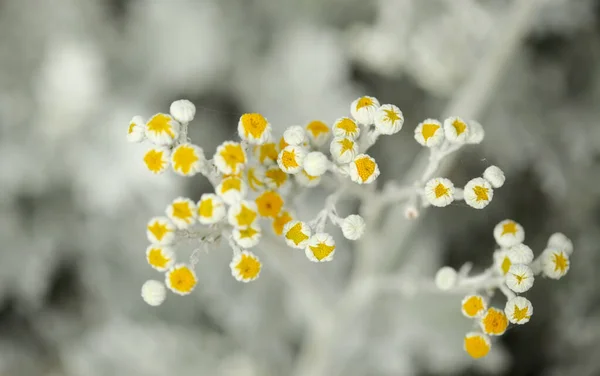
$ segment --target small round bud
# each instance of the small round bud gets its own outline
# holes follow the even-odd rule
[[[505,181],[505,176],[503,171],[499,167],[495,166],[490,166],[483,172],[483,178],[489,182],[493,188],[499,188],[503,186]]]
[[[156,280],[147,280],[143,285],[141,291],[141,295],[143,299],[148,305],[153,306],[157,306],[161,305],[164,301],[166,297],[166,289],[165,285],[161,282]]]
[[[357,240],[363,236],[365,229],[365,223],[363,218],[359,215],[350,215],[344,219],[341,225],[341,229],[344,237],[350,240]]]
[[[455,286],[457,281],[457,274],[456,270],[451,267],[445,266],[440,268],[436,274],[435,279],[435,284],[439,289],[444,291],[449,290]]]
[[[306,140],[307,134],[302,126],[290,126],[284,131],[283,138],[286,143],[290,145],[299,145],[303,144]]]
[[[467,143],[472,144],[477,144],[481,143],[484,138],[485,134],[485,132],[481,124],[475,120],[471,120],[467,123],[469,123],[470,129],[469,136],[467,139]]]
[[[188,123],[192,121],[195,117],[196,109],[194,104],[188,100],[183,99],[179,100],[173,102],[170,107],[170,113],[176,121],[183,123]]]
[[[308,175],[313,176],[321,176],[327,171],[329,159],[323,153],[319,152],[309,152],[304,159],[303,165],[304,169]]]
[[[571,240],[562,233],[557,232],[551,235],[548,241],[548,248],[553,248],[562,250],[566,252],[570,256],[573,252],[573,244]]]

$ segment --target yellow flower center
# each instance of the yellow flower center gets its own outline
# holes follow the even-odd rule
[[[240,120],[246,137],[250,135],[255,138],[260,138],[263,134],[268,125],[267,121],[261,114],[255,113],[251,113],[242,115]]]
[[[492,308],[488,310],[488,311],[482,321],[484,326],[485,333],[499,335],[505,332],[508,325],[508,321],[506,315],[501,311]]]
[[[247,280],[255,278],[259,273],[261,269],[261,265],[259,261],[255,258],[245,254],[243,254],[239,263],[235,267],[242,278],[242,279]]]
[[[260,163],[264,163],[268,159],[272,161],[276,161],[277,160],[278,152],[277,152],[275,143],[265,143],[267,144],[260,145],[259,148],[259,159]]]
[[[348,118],[342,118],[336,125],[336,127],[343,130],[348,134],[353,134],[357,132],[357,127],[356,123],[352,120]]]
[[[472,336],[465,338],[465,350],[471,357],[476,359],[484,357],[489,353],[490,347],[486,340],[481,336]]]
[[[227,178],[226,178],[222,181],[221,190],[223,193],[227,192],[231,190],[241,191],[242,180],[240,178],[236,177],[229,177]]]
[[[152,132],[159,133],[164,133],[168,134],[171,138],[175,138],[175,136],[170,123],[172,120],[170,116],[163,114],[156,114],[147,124],[147,129]]]
[[[148,260],[149,264],[153,266],[158,268],[162,268],[166,267],[166,266],[170,260],[169,258],[165,257],[163,253],[161,248],[153,248],[149,251],[148,256]]]
[[[202,217],[210,218],[213,214],[213,200],[209,198],[201,201],[198,210],[198,214]]]
[[[302,223],[300,223],[300,222],[295,225],[291,227],[285,235],[287,239],[291,240],[294,244],[298,245],[309,238],[308,237],[303,231],[302,233]]]
[[[501,265],[501,269],[502,269],[504,275],[506,275],[508,272],[512,264],[509,258],[510,257],[505,257]]]
[[[285,167],[289,169],[298,167],[299,165],[296,160],[296,154],[294,150],[293,149],[290,151],[284,151],[283,150],[281,160],[282,158],[282,163]]]
[[[488,195],[489,189],[485,187],[481,186],[474,186],[473,191],[476,196],[476,201],[486,201],[490,200]]]
[[[258,208],[259,214],[264,217],[276,217],[279,212],[283,206],[284,202],[280,195],[276,192],[272,191],[266,191],[256,199],[256,203]]]
[[[148,229],[158,241],[161,241],[166,234],[170,232],[166,225],[162,224],[157,221],[152,224],[152,225],[148,226]]]
[[[439,125],[430,123],[426,123],[424,124],[423,125],[422,130],[421,132],[424,139],[426,141],[433,136],[440,127]]]
[[[130,135],[133,131],[135,129],[133,128],[137,125],[133,122],[132,121],[129,125],[128,132]]]
[[[252,226],[239,230],[241,240],[242,239],[247,238],[251,238],[255,235],[258,234],[258,231],[252,227],[250,227]]]
[[[249,226],[253,224],[257,216],[257,213],[244,205],[242,205],[241,208],[240,212],[235,216],[238,226],[241,226],[239,227]]]
[[[317,260],[321,260],[325,258],[333,252],[335,248],[335,246],[328,246],[327,244],[323,243],[318,243],[318,245],[316,246],[309,246],[310,249],[313,254]]]
[[[516,223],[511,221],[503,225],[502,235],[509,234],[515,235],[517,232],[517,228]]]
[[[362,97],[357,101],[356,108],[357,111],[365,107],[371,106],[373,105],[373,101],[371,98],[367,97]]]
[[[341,146],[340,155],[345,153],[345,152],[353,149],[354,147],[354,141],[351,140],[347,138],[337,141],[340,146]]]
[[[443,196],[448,195],[449,190],[446,186],[441,183],[440,183],[435,187],[434,191],[436,198],[439,198]]]
[[[376,168],[376,163],[372,159],[367,157],[363,157],[358,159],[354,162],[356,166],[357,170],[359,176],[363,182],[367,181],[373,174]]]
[[[147,152],[144,157],[144,162],[149,170],[153,172],[158,172],[162,170],[166,161],[163,160],[163,156],[164,152],[152,149]]]
[[[529,319],[530,317],[528,314],[528,307],[523,307],[525,308],[521,309],[516,305],[514,305],[513,319],[519,322],[526,319]]]
[[[328,133],[329,132],[329,128],[324,122],[320,121],[313,121],[308,124],[306,128],[315,138],[319,137],[319,135]]]
[[[393,109],[385,109],[384,111],[386,115],[385,118],[385,120],[393,124],[394,123],[401,120],[401,118],[397,112]]]
[[[272,225],[274,231],[276,235],[282,235],[284,226],[293,219],[289,213],[290,212],[285,211],[275,218]]]
[[[281,187],[287,180],[288,179],[288,175],[278,167],[277,167],[267,170],[265,176],[269,179],[275,184],[277,188]]]
[[[568,259],[564,256],[562,252],[558,252],[560,253],[554,253],[553,256],[553,260],[555,267],[555,271],[559,271],[564,274],[568,266]]]
[[[171,271],[168,276],[170,284],[173,289],[178,291],[182,293],[187,293],[191,292],[196,285],[197,281],[194,275],[190,269],[186,266],[181,266]]]
[[[196,152],[192,147],[182,145],[176,149],[173,155],[173,165],[174,169],[178,170],[185,174],[189,173],[194,163],[195,163],[200,159]]]
[[[226,165],[235,171],[240,164],[245,164],[246,160],[243,150],[240,144],[235,143],[233,144],[227,144],[220,153],[221,157],[225,160]]]
[[[479,313],[484,309],[484,305],[483,300],[480,296],[473,296],[469,298],[463,303],[463,309],[468,316],[473,317],[477,315]]]
[[[517,285],[518,284],[520,285],[523,281],[527,279],[527,276],[523,275],[515,274],[513,272],[513,275],[517,281]]]
[[[467,128],[467,127],[466,123],[460,120],[457,119],[453,121],[452,125],[454,128],[458,136],[465,132],[465,131]]]
[[[179,202],[172,204],[173,209],[173,213],[172,215],[176,218],[178,218],[186,221],[189,222],[193,215],[190,205],[186,202]]]

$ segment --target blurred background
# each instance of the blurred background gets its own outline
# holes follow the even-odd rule
[[[266,376],[373,375],[600,375],[600,299],[598,270],[600,261],[600,1],[594,0],[120,0],[0,0],[0,371],[0,376],[207,375]],[[139,287],[147,278],[160,278],[145,262],[147,219],[163,213],[167,204],[180,194],[196,200],[211,187],[203,177],[182,178],[170,173],[156,177],[143,168],[144,145],[126,144],[126,129],[131,116],[167,112],[172,100],[187,98],[197,105],[197,115],[190,127],[191,138],[211,156],[218,144],[235,136],[238,117],[245,112],[261,112],[280,133],[285,127],[318,119],[328,122],[349,114],[350,101],[365,94],[399,106],[406,118],[403,132],[381,139],[371,151],[383,170],[379,182],[403,178],[421,150],[411,132],[422,119],[456,115],[479,120],[487,132],[482,144],[468,147],[443,166],[444,173],[460,186],[494,163],[506,172],[507,182],[484,211],[458,205],[426,212],[409,228],[402,220],[391,224],[409,230],[402,242],[387,238],[386,249],[393,256],[380,273],[410,272],[431,278],[442,264],[458,267],[471,260],[479,271],[492,262],[494,224],[509,217],[524,225],[527,243],[538,255],[552,232],[563,231],[575,244],[570,273],[561,281],[540,280],[527,295],[535,309],[531,323],[512,329],[495,341],[490,356],[475,362],[462,351],[462,337],[472,324],[460,315],[460,296],[378,294],[350,314],[325,339],[311,338],[308,322],[302,314],[304,283],[325,297],[340,295],[357,260],[352,245],[341,242],[333,262],[318,265],[282,246],[257,250],[265,266],[260,278],[249,285],[236,282],[229,272],[230,251],[223,247],[202,256],[198,269],[199,284],[191,296],[170,296],[162,306],[152,309],[141,300]],[[317,189],[299,213],[308,219],[321,205],[325,192]],[[315,352],[322,363],[317,370],[303,371]],[[356,212],[356,203],[348,202],[339,210],[345,214]]]

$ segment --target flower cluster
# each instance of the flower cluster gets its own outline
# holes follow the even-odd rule
[[[499,248],[493,253],[493,266],[478,276],[467,277],[458,275],[452,268],[446,267],[439,270],[436,276],[436,285],[443,290],[449,290],[453,288],[465,288],[471,292],[462,300],[461,307],[463,315],[475,321],[479,330],[468,333],[464,339],[464,350],[474,358],[484,357],[491,349],[491,336],[499,336],[505,333],[510,324],[521,325],[529,322],[533,314],[533,304],[525,297],[521,295],[529,290],[534,285],[535,276],[540,275],[548,278],[559,279],[567,273],[569,268],[569,258],[573,251],[573,244],[563,233],[555,233],[549,239],[546,249],[536,258],[530,247],[524,244],[525,236],[523,227],[515,221],[508,219],[496,224],[493,233]],[[503,309],[488,306],[495,289],[499,289],[506,297],[507,301]]]

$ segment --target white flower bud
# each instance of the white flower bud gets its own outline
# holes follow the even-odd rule
[[[173,102],[170,107],[170,113],[176,121],[183,123],[189,123],[194,119],[196,111],[195,105],[188,100],[182,99]]]
[[[549,278],[554,279],[559,279],[566,275],[570,267],[570,263],[569,256],[566,251],[558,249],[553,249],[549,248],[544,251],[541,256],[542,270],[544,275]]]
[[[324,174],[327,170],[329,162],[328,158],[323,153],[319,152],[309,152],[304,159],[303,164],[304,169],[308,175],[313,176],[320,176]]]
[[[534,260],[534,256],[533,252],[530,247],[524,244],[518,244],[509,248],[507,254],[510,260],[514,264],[529,264]]]
[[[491,185],[491,186],[495,188],[499,188],[503,186],[505,181],[505,176],[503,171],[499,167],[495,166],[490,166],[483,172],[483,178],[487,180]]]
[[[553,248],[562,250],[566,252],[570,256],[573,252],[573,244],[571,240],[562,233],[557,232],[551,235],[548,241],[548,248]]]
[[[166,289],[165,285],[161,282],[156,280],[147,280],[143,285],[141,291],[141,295],[144,301],[151,306],[157,306],[161,305],[164,301],[166,297]]]
[[[435,284],[439,289],[444,291],[449,290],[454,287],[457,281],[457,274],[456,270],[451,267],[445,266],[440,268],[436,274],[435,279]]]
[[[284,132],[283,137],[285,142],[290,145],[299,145],[303,144],[306,140],[307,135],[303,127],[298,125],[294,126],[289,126]]]
[[[467,139],[467,143],[472,144],[477,144],[481,143],[484,138],[485,134],[485,132],[483,128],[480,123],[474,120],[471,120],[467,123],[469,123],[470,129],[469,135]]]
[[[534,280],[534,275],[532,270],[529,266],[522,264],[512,264],[509,270],[505,277],[505,281],[508,288],[517,293],[522,293],[528,290],[533,286]]]
[[[365,229],[365,223],[363,218],[359,215],[350,215],[344,219],[341,225],[341,229],[344,237],[350,240],[357,240],[363,236]]]

